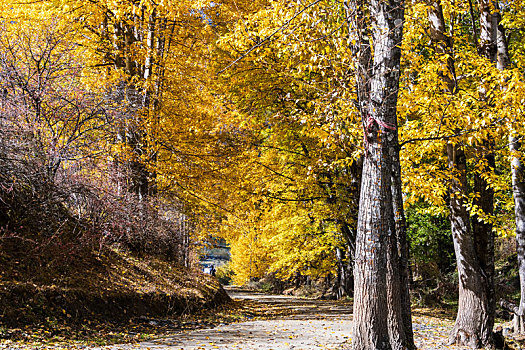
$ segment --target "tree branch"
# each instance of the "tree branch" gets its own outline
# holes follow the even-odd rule
[[[236,59],[226,67],[219,71],[217,74],[221,74],[247,56],[253,51],[257,48],[262,46],[264,44],[275,35],[281,31],[285,28],[297,17],[309,8],[315,5],[322,0],[316,0],[311,3],[307,5],[301,10],[299,11],[290,18],[280,27],[257,43],[249,49],[246,52]]]

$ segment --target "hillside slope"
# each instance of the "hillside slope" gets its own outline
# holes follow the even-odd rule
[[[37,252],[31,251],[31,243],[12,239],[0,241],[0,342],[25,341],[29,340],[46,341],[54,337],[65,339],[69,337],[91,339],[102,338],[103,343],[109,339],[104,330],[113,328],[129,335],[129,328],[136,328],[146,319],[171,319],[190,314],[204,308],[212,308],[231,300],[215,279],[198,271],[185,268],[161,258],[146,256],[141,257],[116,248],[106,248],[100,252],[82,251],[71,252],[66,255],[55,254],[51,251]],[[127,340],[125,335],[114,341]]]

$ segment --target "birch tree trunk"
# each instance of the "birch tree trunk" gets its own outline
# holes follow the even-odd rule
[[[512,179],[512,186],[515,208],[516,235],[517,253],[520,281],[521,297],[517,315],[514,316],[514,333],[525,334],[525,169],[522,158],[523,154],[521,142],[515,135],[510,134],[509,139],[509,145],[512,157],[511,165]]]
[[[511,153],[511,164],[512,186],[515,208],[516,238],[517,253],[520,281],[520,301],[517,313],[514,316],[513,324],[514,332],[518,334],[525,334],[525,168],[523,160],[523,153],[522,144],[519,137],[512,126],[512,120],[509,132],[509,149]],[[502,16],[498,15],[497,30],[497,68],[504,71],[510,64],[506,34],[504,29],[499,20]]]

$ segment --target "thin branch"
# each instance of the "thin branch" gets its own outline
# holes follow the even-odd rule
[[[261,193],[262,196],[281,201],[286,202],[305,202],[322,199],[327,198],[322,196],[321,196],[306,198],[284,198],[268,194]],[[255,195],[257,194],[253,193],[251,193]]]
[[[469,129],[459,132],[455,134],[444,136],[437,136],[429,137],[417,138],[406,140],[398,144],[400,149],[406,144],[422,141],[446,140],[448,140],[452,138],[460,136],[485,129],[498,125],[504,119],[502,118],[499,119],[492,123],[487,127],[471,129]]]
[[[307,158],[309,156],[303,153],[286,149],[279,147],[269,145],[265,145],[258,143],[252,143],[252,146],[264,148],[274,149],[301,156]]]
[[[273,173],[277,175],[287,179],[293,182],[296,180],[288,176],[278,172],[275,170],[266,165],[261,162],[257,161],[255,161],[255,163],[260,165]]]
[[[257,48],[262,46],[264,44],[275,35],[281,31],[285,28],[296,18],[301,14],[311,7],[315,5],[322,0],[316,0],[306,6],[295,14],[283,24],[283,25],[267,36],[255,45],[250,48],[246,52],[236,59],[226,67],[219,71],[217,74],[221,74],[247,56],[253,51]]]
[[[207,203],[221,210],[234,216],[235,217],[239,218],[234,212],[223,207],[221,205],[206,199],[200,196],[195,193],[190,189],[182,185],[177,181],[173,183],[191,196],[202,202]]]

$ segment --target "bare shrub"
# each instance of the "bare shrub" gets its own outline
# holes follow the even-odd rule
[[[109,245],[119,244],[140,253],[162,255],[182,262],[187,259],[188,233],[191,228],[190,219],[182,214],[184,208],[178,203],[170,203],[153,196],[142,198],[124,188],[121,184],[128,174],[112,158],[109,149],[112,143],[117,143],[119,119],[128,118],[130,111],[124,107],[120,109],[101,91],[92,91],[81,81],[85,68],[78,58],[81,52],[73,39],[76,33],[51,25],[31,32],[0,27],[0,240],[18,239],[33,243],[36,251],[54,246],[64,253],[84,248],[101,249]]]

